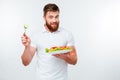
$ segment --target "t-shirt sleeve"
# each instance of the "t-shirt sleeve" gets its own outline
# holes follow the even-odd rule
[[[74,43],[74,38],[72,34],[73,33],[69,33],[67,37],[67,46],[73,46],[75,42]]]

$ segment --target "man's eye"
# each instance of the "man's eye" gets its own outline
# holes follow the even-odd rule
[[[58,16],[55,17],[56,19],[60,17]]]
[[[56,18],[59,18],[59,16],[56,16]]]

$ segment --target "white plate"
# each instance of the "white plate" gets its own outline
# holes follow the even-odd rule
[[[73,50],[62,50],[60,51],[48,52],[48,54],[62,54],[67,53]]]

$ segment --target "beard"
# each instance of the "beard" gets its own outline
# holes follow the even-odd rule
[[[59,22],[50,23],[50,25],[47,21],[46,24],[46,25],[48,29],[52,32],[53,32],[57,31],[59,26]]]

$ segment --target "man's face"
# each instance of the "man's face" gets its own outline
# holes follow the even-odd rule
[[[46,24],[47,28],[52,32],[57,31],[59,26],[59,12],[57,10],[56,12],[48,11],[44,17]]]

